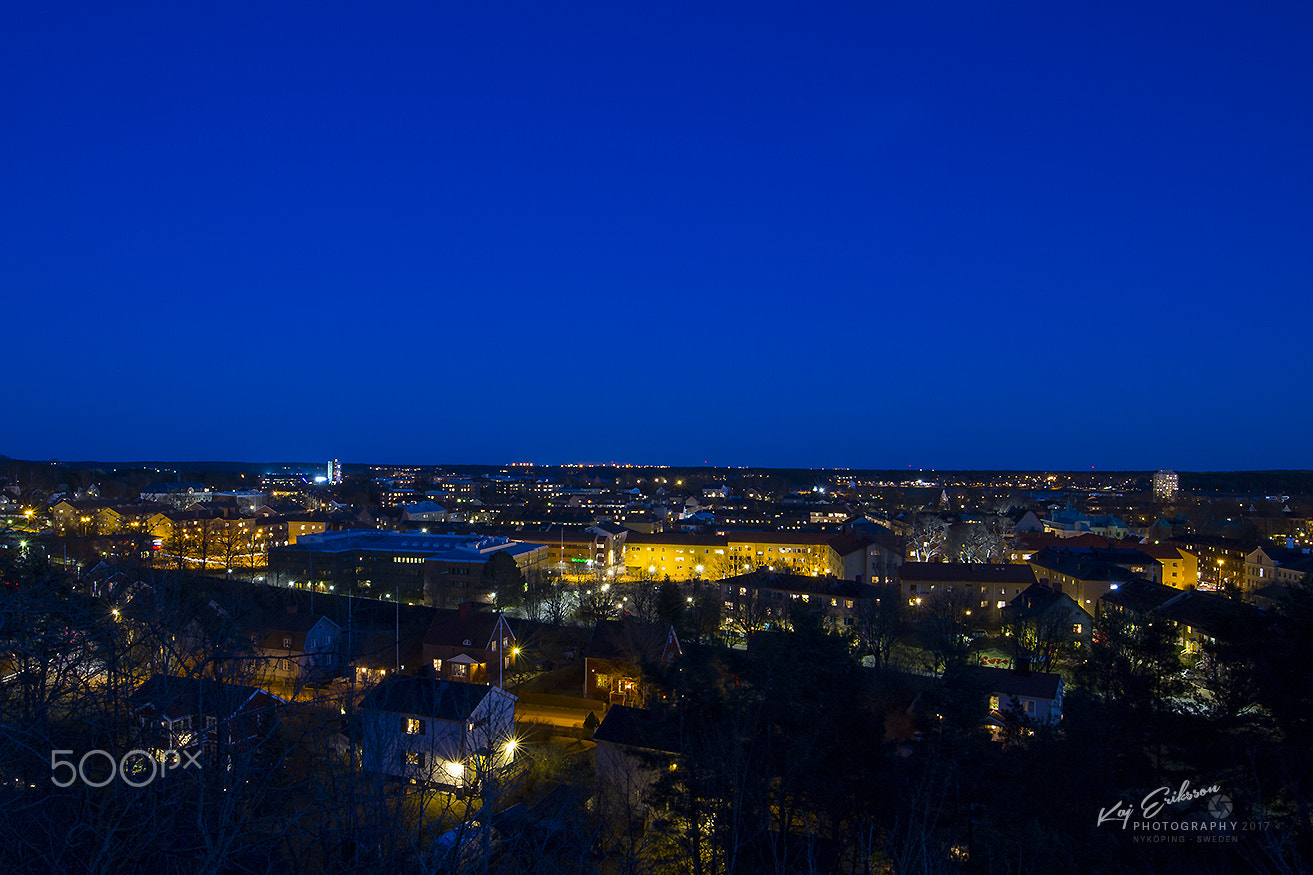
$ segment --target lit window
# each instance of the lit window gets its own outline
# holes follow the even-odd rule
[[[413,735],[424,734],[424,721],[419,719],[411,718],[407,718],[406,723],[406,734]]]

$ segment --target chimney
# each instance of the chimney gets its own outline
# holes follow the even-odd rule
[[[1062,594],[1063,590],[1063,586],[1061,581],[1054,581],[1050,583],[1050,589],[1056,594]]]
[[[1041,577],[1039,580],[1039,583],[1042,588],[1048,589],[1052,589],[1051,583],[1049,578],[1045,577]]]

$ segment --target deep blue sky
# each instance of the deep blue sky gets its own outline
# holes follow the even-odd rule
[[[524,3],[305,4],[70,3],[7,4],[0,18],[0,287],[7,380],[0,406],[0,453],[29,458],[329,458],[396,462],[609,461],[856,467],[1209,468],[1311,467],[1313,281],[1313,5],[1305,3]]]

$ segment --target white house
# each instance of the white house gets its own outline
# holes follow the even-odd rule
[[[1060,674],[1032,672],[1023,664],[1013,669],[982,667],[971,667],[973,679],[989,696],[989,725],[1000,730],[1015,713],[1033,723],[1056,723],[1062,719],[1062,702],[1063,682]]]
[[[391,677],[377,685],[362,699],[359,707],[362,714],[362,765],[365,770],[404,779],[429,782],[459,788],[476,788],[486,777],[512,763],[515,754],[514,715],[517,697],[496,687],[416,677]]]

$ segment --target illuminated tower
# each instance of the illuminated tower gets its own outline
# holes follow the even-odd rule
[[[1176,497],[1179,486],[1179,478],[1177,472],[1165,469],[1156,472],[1153,479],[1153,492],[1156,499],[1162,501],[1171,501]]]
[[[342,480],[341,462],[335,459],[329,461],[327,465],[327,479],[330,484],[340,484]]]

